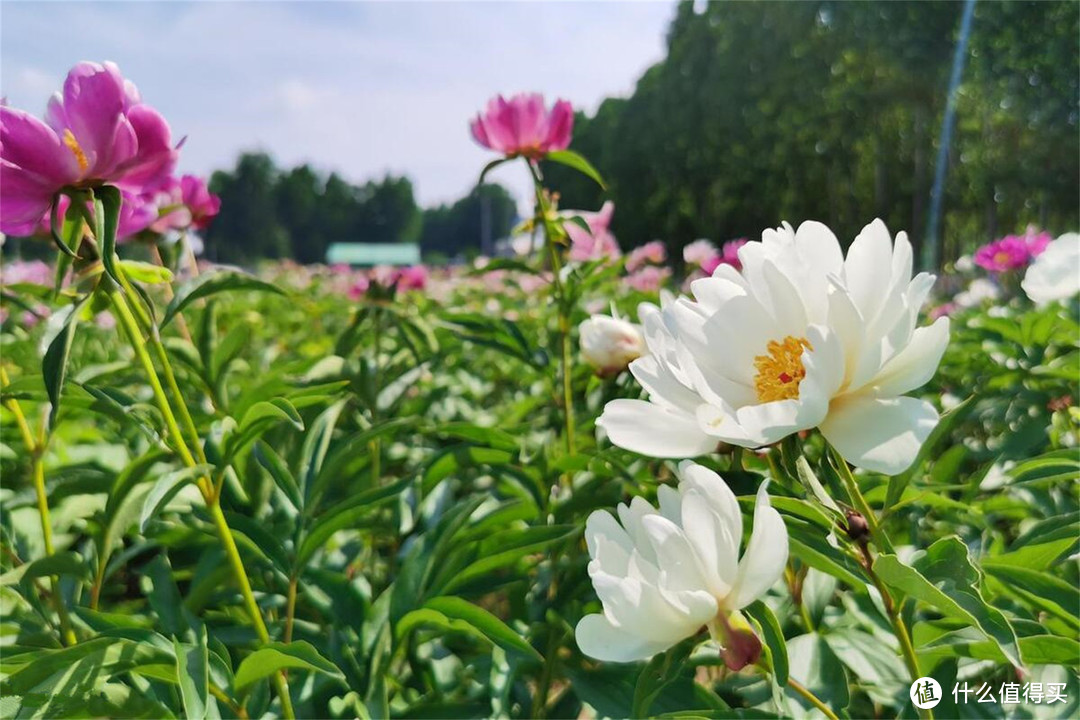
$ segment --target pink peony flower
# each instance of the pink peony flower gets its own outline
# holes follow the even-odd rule
[[[658,265],[663,264],[667,258],[666,248],[663,242],[659,240],[655,240],[634,249],[628,254],[625,265],[627,272],[634,273],[649,264]]]
[[[626,284],[633,289],[642,292],[657,292],[666,282],[670,278],[671,272],[670,268],[649,265],[627,276],[625,279]]]
[[[44,122],[25,112],[0,105],[0,233],[23,235],[33,233],[48,212],[55,194],[66,187],[90,187],[108,182],[137,193],[155,189],[165,182],[176,163],[177,151],[171,144],[169,127],[160,114],[143,103],[134,85],[125,80],[114,63],[79,62],[68,74],[62,94],[57,93],[49,102]]]
[[[398,271],[396,281],[398,290],[404,291],[425,289],[429,280],[429,272],[425,265],[416,265],[402,268]]]
[[[562,100],[557,101],[550,111],[546,109],[542,94],[517,94],[508,100],[499,95],[490,100],[485,111],[477,116],[470,124],[471,135],[483,147],[497,151],[509,157],[521,155],[537,160],[553,150],[564,150],[569,146],[573,122],[573,110],[569,102]]]
[[[348,296],[351,300],[356,301],[362,298],[368,292],[370,285],[370,281],[365,275],[357,275],[347,291]]]
[[[738,254],[739,249],[747,243],[747,239],[742,238],[726,242],[722,247],[721,252],[709,258],[701,266],[702,271],[707,275],[711,276],[718,267],[723,264],[731,265],[737,270],[741,270],[742,266]]]
[[[1023,267],[1027,265],[1032,256],[1028,244],[1024,238],[1017,236],[1008,236],[983,246],[976,251],[974,258],[975,264],[992,273],[999,273]]]
[[[708,264],[713,263],[718,264],[719,253],[714,245],[709,241],[705,239],[700,239],[686,245],[683,250],[683,258],[686,264],[691,266],[704,267]]]
[[[561,214],[565,217],[579,216],[585,220],[589,228],[588,232],[576,222],[566,220],[564,227],[571,241],[571,245],[568,256],[570,260],[582,262],[593,260],[615,260],[622,256],[616,239],[609,230],[614,208],[612,201],[606,201],[598,213],[570,211]]]
[[[23,261],[17,260],[3,262],[0,266],[0,285],[29,284],[51,286],[54,280],[53,271],[49,265],[40,260]]]

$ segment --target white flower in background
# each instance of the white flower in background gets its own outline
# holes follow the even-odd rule
[[[586,362],[595,368],[602,374],[614,374],[622,371],[634,360],[648,352],[639,326],[622,319],[605,315],[593,315],[579,325],[581,353]]]
[[[954,266],[955,270],[960,273],[969,273],[975,270],[975,264],[971,255],[963,255],[955,261]]]
[[[741,272],[724,263],[713,274],[692,283],[693,299],[684,297],[641,308],[641,318],[650,355],[632,362],[630,370],[649,394],[649,401],[622,399],[608,403],[598,423],[617,446],[654,457],[691,457],[713,451],[720,442],[751,448],[772,444],[793,433],[816,427],[850,463],[892,475],[908,468],[939,417],[931,403],[903,395],[931,379],[948,342],[949,320],[943,316],[928,327],[916,328],[917,317],[935,278],[923,272],[912,279],[912,248],[903,232],[893,245],[885,225],[878,219],[863,229],[844,257],[835,235],[821,223],[805,222],[795,233],[789,225],[765,231],[761,242],[749,242],[739,250]]]
[[[1001,295],[1000,289],[994,282],[986,278],[976,278],[968,285],[967,289],[955,295],[953,301],[958,307],[967,308],[979,306],[985,302],[997,300]]]
[[[659,489],[659,511],[639,497],[618,506],[618,521],[609,511],[594,511],[587,520],[585,535],[591,560],[587,569],[604,611],[583,617],[576,627],[576,639],[583,653],[598,660],[628,662],[647,658],[672,646],[707,626],[720,643],[730,648],[733,626],[744,623],[736,612],[766,593],[782,575],[788,556],[788,537],[782,518],[770,504],[764,482],[757,493],[752,532],[741,561],[742,516],[735,495],[715,472],[686,460],[679,467],[680,482],[677,490],[664,484]]]
[[[1044,305],[1057,300],[1065,300],[1080,292],[1080,234],[1070,232],[1049,243],[1045,251],[1036,257],[1025,273],[1021,286],[1030,299],[1038,305]]]

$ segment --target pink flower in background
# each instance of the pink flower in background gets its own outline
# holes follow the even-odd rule
[[[398,271],[396,280],[398,290],[408,291],[411,290],[422,290],[426,288],[429,280],[429,273],[427,267],[423,265],[416,265],[402,268]]]
[[[1018,236],[1008,236],[983,246],[976,251],[974,260],[977,265],[990,272],[999,273],[1019,268],[1026,266],[1032,256],[1026,240]]]
[[[219,212],[221,203],[220,199],[217,195],[210,192],[206,180],[200,177],[188,174],[183,176],[180,180],[182,202],[189,212],[191,217],[190,226],[197,230],[204,230]]]
[[[153,223],[152,229],[156,232],[164,233],[170,230],[205,229],[219,212],[220,206],[220,199],[209,191],[206,181],[194,175],[185,175],[179,179],[169,178],[167,184],[155,196],[155,201],[162,215]]]
[[[53,271],[49,265],[40,260],[23,261],[17,260],[13,260],[0,263],[0,285],[29,284],[51,286],[54,280]]]
[[[664,285],[671,275],[671,271],[669,268],[649,265],[632,274],[628,275],[625,279],[625,283],[633,289],[642,292],[657,292]]]
[[[733,267],[737,270],[741,270],[742,266],[738,254],[739,249],[747,243],[747,239],[741,238],[724,243],[720,252],[708,258],[701,266],[702,271],[710,277],[718,267],[723,264],[729,265]]]
[[[124,79],[116,65],[81,62],[70,70],[61,93],[57,93],[49,102],[44,122],[25,112],[0,105],[0,233],[23,235],[33,232],[50,208],[53,196],[63,188],[111,183],[135,192],[155,189],[166,181],[176,162],[177,150],[171,146],[169,127],[160,114],[142,102],[134,85]]]
[[[367,292],[370,286],[370,281],[365,275],[357,275],[347,292],[348,296],[351,300],[356,301],[363,297]]]
[[[510,157],[522,155],[531,159],[539,159],[549,152],[566,149],[570,142],[573,123],[573,109],[569,102],[562,100],[557,101],[550,111],[545,107],[543,96],[537,93],[516,95],[507,100],[499,95],[490,100],[485,111],[477,115],[470,125],[472,136],[480,145]]]
[[[691,266],[704,267],[709,264],[713,264],[714,269],[719,262],[720,254],[714,245],[706,239],[700,239],[690,243],[683,248],[683,258],[686,264]]]
[[[606,201],[598,213],[569,211],[560,214],[565,218],[578,216],[584,219],[589,228],[588,232],[576,222],[567,219],[564,223],[564,227],[571,241],[571,245],[568,256],[570,260],[582,262],[593,260],[615,260],[622,256],[616,238],[610,233],[610,227],[614,209],[612,201]]]
[[[928,313],[928,318],[931,320],[936,320],[941,317],[948,316],[955,312],[958,308],[957,304],[951,302],[947,302],[932,309]]]
[[[663,242],[659,240],[655,240],[634,249],[628,254],[625,265],[627,272],[634,273],[649,264],[659,265],[664,263],[667,258],[666,248]]]
[[[1044,231],[1040,232],[1034,225],[1029,225],[1023,237],[1031,258],[1037,257],[1044,251],[1053,239],[1051,235]]]

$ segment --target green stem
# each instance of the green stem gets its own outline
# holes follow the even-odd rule
[[[880,595],[901,650],[902,655],[913,682],[922,676],[909,632],[888,589],[873,570],[873,558],[864,540],[859,546],[862,552],[863,564],[868,576]],[[835,466],[847,490],[854,507],[865,519],[873,542],[880,552],[895,553],[893,545],[879,522],[875,512],[862,494],[856,479],[846,461],[835,448],[829,444],[828,448]],[[933,720],[933,713],[927,709],[919,712],[927,720]]]
[[[107,291],[117,317],[149,381],[157,403],[164,417],[168,431],[185,464],[191,468],[198,464],[188,448],[145,345],[139,325],[122,293],[114,287]],[[202,477],[197,480],[237,583],[240,588],[246,609],[262,644],[270,642],[269,634],[256,601],[233,536],[225,518],[212,482],[208,477]],[[277,672],[271,677],[281,703],[283,715],[289,720],[295,718],[287,684],[283,674]]]
[[[826,716],[830,720],[839,720],[837,715],[820,699],[811,691],[793,678],[789,676],[787,684],[791,688],[798,694],[809,702]]]
[[[135,298],[138,297],[122,269],[118,268],[121,282],[127,294],[133,298],[133,304],[136,316],[146,334],[146,341],[157,358],[170,393],[175,401],[180,421],[188,434],[188,438],[200,462],[205,463],[206,458],[198,431],[180,389],[157,328],[149,314]],[[183,318],[177,315],[177,322]]]
[[[853,506],[865,519],[873,541],[880,551],[893,554],[895,551],[887,535],[883,530],[874,511],[861,493],[857,482],[847,462],[836,449],[829,445],[829,451],[832,456],[833,462],[845,486],[852,501]]]
[[[566,293],[562,282],[561,273],[562,268],[558,250],[549,223],[550,208],[544,196],[542,181],[538,168],[531,160],[527,164],[533,179],[536,198],[536,221],[542,225],[546,248],[549,256],[557,304],[561,351],[561,367],[566,443],[568,454],[576,454],[575,419],[572,382],[572,353],[570,333],[570,319]]]
[[[11,399],[3,403],[14,415],[24,443],[31,458],[31,474],[37,502],[46,557],[55,553],[42,458],[45,450],[45,440],[44,436],[36,440],[17,400]],[[58,577],[52,575],[50,597],[60,622],[62,638],[67,646],[77,644],[77,639],[72,628],[69,615],[61,597]],[[10,381],[5,369],[0,366],[0,384],[4,387],[9,385]]]

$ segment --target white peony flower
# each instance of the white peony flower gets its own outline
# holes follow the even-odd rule
[[[732,635],[732,626],[742,624],[737,611],[765,594],[782,575],[788,558],[788,536],[781,516],[770,504],[764,482],[757,493],[752,533],[741,560],[742,517],[735,495],[715,472],[686,460],[679,467],[680,482],[677,490],[665,484],[659,488],[659,511],[639,497],[618,506],[618,521],[607,511],[594,511],[587,520],[585,535],[591,560],[587,569],[603,606],[603,613],[584,616],[576,626],[576,639],[583,653],[598,660],[628,662],[645,659],[678,643],[706,626],[723,645]]]
[[[893,245],[884,223],[875,219],[854,240],[845,259],[835,235],[821,223],[805,222],[795,233],[789,225],[765,231],[761,242],[749,242],[738,251],[743,271],[721,264],[712,276],[692,283],[693,299],[683,297],[640,309],[649,355],[631,363],[631,372],[649,394],[649,401],[625,399],[609,402],[598,422],[617,446],[655,457],[692,457],[713,451],[719,442],[752,448],[772,444],[793,433],[816,427],[850,463],[892,475],[908,468],[939,417],[931,403],[902,395],[926,383],[933,376],[948,341],[949,321],[944,316],[928,327],[916,328],[917,317],[935,278],[923,272],[912,279],[912,248],[903,232]]]
[[[1000,299],[1001,291],[993,281],[985,278],[976,278],[968,285],[967,289],[955,295],[953,299],[957,306],[964,308],[980,306],[985,302]]]
[[[1080,292],[1080,234],[1070,232],[1049,243],[1044,252],[1037,256],[1026,272],[1021,286],[1030,299],[1038,305],[1044,305],[1057,300],[1065,300]]]
[[[626,369],[630,362],[649,352],[638,325],[618,318],[599,314],[590,317],[579,325],[581,351],[585,360],[603,374],[614,374]]]

